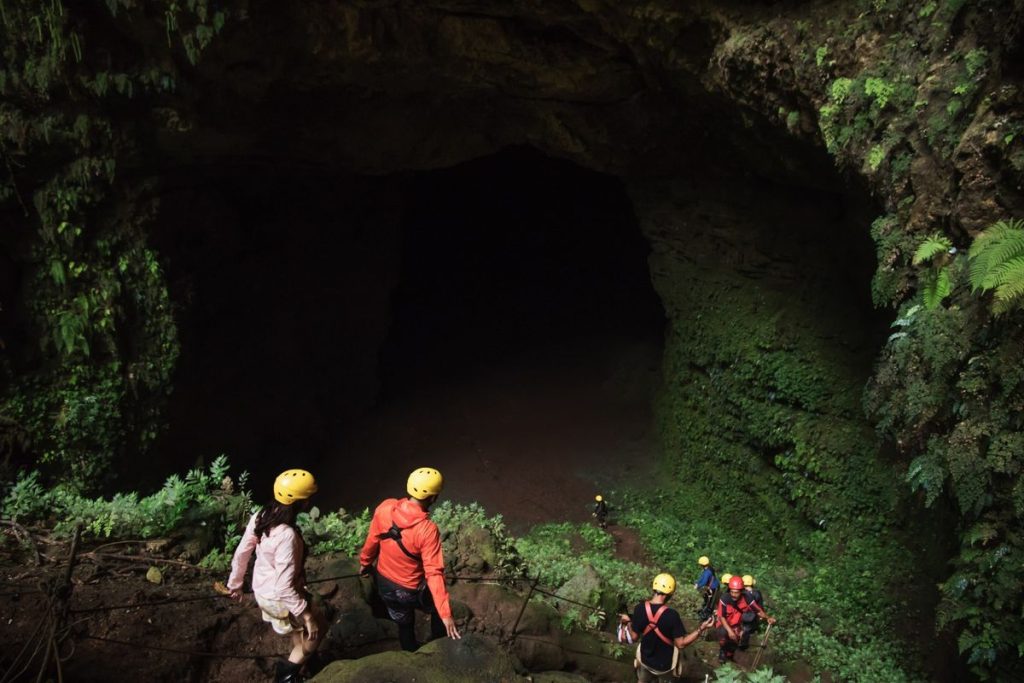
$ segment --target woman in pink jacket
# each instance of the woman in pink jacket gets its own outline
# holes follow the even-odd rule
[[[292,647],[288,660],[277,662],[276,683],[295,683],[301,680],[299,671],[303,663],[315,652],[326,629],[325,619],[310,599],[307,591],[304,567],[306,547],[300,531],[295,525],[296,515],[309,509],[309,499],[318,490],[313,475],[304,470],[292,469],[279,474],[274,483],[274,500],[250,519],[232,561],[232,570],[227,585],[233,599],[241,601],[243,581],[252,551],[257,551],[253,572],[252,589],[264,620],[270,623],[277,634],[290,635]]]

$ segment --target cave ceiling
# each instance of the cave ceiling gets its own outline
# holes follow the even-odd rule
[[[730,38],[729,14],[695,4],[669,9],[652,2],[396,2],[252,3],[245,18],[211,44],[197,67],[175,62],[180,77],[175,91],[135,118],[151,144],[143,146],[136,164],[185,165],[231,163],[308,166],[365,174],[445,167],[513,145],[527,145],[586,167],[623,176],[755,174],[794,184],[834,185],[831,162],[821,148],[793,138],[735,102],[716,80],[715,49]],[[128,51],[163,38],[153,27],[120,20],[113,23]]]

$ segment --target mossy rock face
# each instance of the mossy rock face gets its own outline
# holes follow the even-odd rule
[[[602,581],[600,576],[591,564],[583,564],[571,578],[556,591],[558,596],[569,600],[587,605],[596,605],[601,603],[602,589]]]
[[[460,640],[444,639],[435,640],[412,653],[401,651],[385,652],[355,660],[333,661],[311,680],[317,683],[479,683],[483,682],[504,683],[527,683],[527,679],[518,674],[514,660],[491,639],[473,634],[468,634]]]
[[[868,277],[853,267],[862,245],[847,243],[845,260],[836,257],[833,245],[818,236],[828,218],[813,212],[797,217],[781,208],[789,201],[782,189],[773,198],[757,187],[723,196],[668,181],[660,186],[638,185],[632,191],[641,225],[653,244],[652,279],[671,322],[664,355],[665,388],[657,409],[669,467],[684,485],[695,484],[694,492],[715,490],[712,509],[746,506],[752,514],[740,516],[738,533],[757,534],[767,525],[779,536],[802,534],[811,526],[853,535],[877,531],[881,511],[892,509],[896,499],[894,468],[879,456],[878,441],[859,402],[877,342],[866,294],[846,292],[843,278]],[[676,205],[698,205],[697,218],[683,222],[673,220]],[[737,248],[732,261],[716,258],[723,235]]]
[[[472,616],[472,625],[474,629],[498,637],[504,637],[508,635],[523,604],[524,596],[495,585],[485,584],[459,583],[450,588],[453,605],[462,603]],[[548,636],[556,634],[559,614],[550,606],[532,599],[527,605],[521,616],[516,631],[520,634]]]
[[[370,580],[362,578],[342,578],[314,584],[310,587],[322,595],[329,598],[340,607],[347,608],[364,604],[369,600],[372,586]],[[356,558],[339,555],[331,555],[313,560],[307,564],[307,575],[310,580],[325,579],[333,577],[350,577],[359,573],[360,567]]]
[[[490,531],[479,526],[464,524],[457,529],[444,534],[446,543],[450,552],[446,549],[446,555],[451,558],[453,573],[458,574],[485,574],[495,569],[498,562],[498,552],[494,537]]]
[[[565,636],[561,641],[569,667],[580,672],[592,681],[631,681],[635,679],[633,664],[635,653],[635,646],[622,646],[603,640],[588,632],[580,631]]]

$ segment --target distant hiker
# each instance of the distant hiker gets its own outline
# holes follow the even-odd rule
[[[743,579],[739,576],[732,576],[728,583],[728,593],[721,598],[718,609],[718,632],[720,648],[719,655],[719,662],[733,661],[736,648],[741,641],[742,621],[744,613],[753,610],[770,624],[775,624],[776,620],[768,615],[759,605],[748,601],[748,597],[744,590]]]
[[[304,470],[292,469],[279,474],[274,483],[273,492],[274,499],[250,519],[232,560],[232,569],[227,584],[232,599],[241,601],[243,582],[250,557],[256,551],[252,582],[253,593],[262,613],[263,620],[269,622],[276,633],[290,636],[292,648],[287,660],[277,662],[275,682],[280,683],[294,683],[301,681],[300,668],[315,652],[326,630],[326,621],[306,589],[305,562],[307,548],[295,522],[298,513],[308,510],[310,497],[318,490],[313,475]]]
[[[715,570],[707,556],[701,556],[698,560],[698,564],[702,569],[697,581],[694,585],[695,589],[700,592],[703,598],[703,604],[701,608],[698,612],[698,617],[703,620],[711,616],[714,612],[713,605],[715,597],[720,585],[715,573]]]
[[[676,588],[676,582],[670,574],[662,573],[655,577],[652,583],[653,594],[650,600],[637,604],[632,616],[620,614],[620,622],[628,626],[630,634],[634,640],[639,640],[634,663],[640,683],[656,682],[667,683],[682,674],[680,651],[700,638],[714,623],[714,618],[709,618],[695,630],[687,634],[678,612],[666,605]]]
[[[756,588],[756,579],[749,574],[742,577],[744,588],[744,596],[751,609],[743,613],[742,620],[742,634],[739,645],[739,649],[744,650],[748,647],[751,634],[757,631],[760,621],[758,610],[754,607],[759,607],[762,613],[764,609],[764,600],[761,591]]]
[[[603,529],[607,528],[607,524],[608,508],[607,504],[604,500],[602,495],[599,494],[595,496],[595,503],[592,514],[597,520],[599,527]]]
[[[707,556],[702,556],[697,560],[698,564],[702,569],[697,581],[694,585],[696,589],[702,593],[713,592],[717,591],[719,587],[719,582],[715,574],[715,570]]]
[[[407,651],[415,651],[419,646],[415,636],[415,610],[419,609],[430,614],[432,639],[448,636],[457,639],[461,637],[452,616],[449,598],[444,579],[444,563],[440,534],[436,524],[429,517],[428,511],[442,490],[444,479],[438,470],[431,468],[418,468],[409,475],[407,482],[408,498],[384,500],[376,509],[360,557],[361,573],[375,576],[378,593],[388,609],[389,617],[398,624],[400,646]]]

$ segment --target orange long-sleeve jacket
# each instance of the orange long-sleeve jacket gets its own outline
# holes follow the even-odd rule
[[[408,499],[386,499],[376,508],[367,537],[360,555],[360,565],[367,567],[377,560],[377,572],[396,584],[415,590],[426,580],[439,615],[442,619],[451,618],[450,602],[443,575],[444,563],[440,534],[436,524],[429,517],[428,512],[417,503]],[[393,522],[401,529],[402,543],[409,552],[419,556],[418,560],[407,556],[393,539],[380,540],[380,535],[389,532]]]

